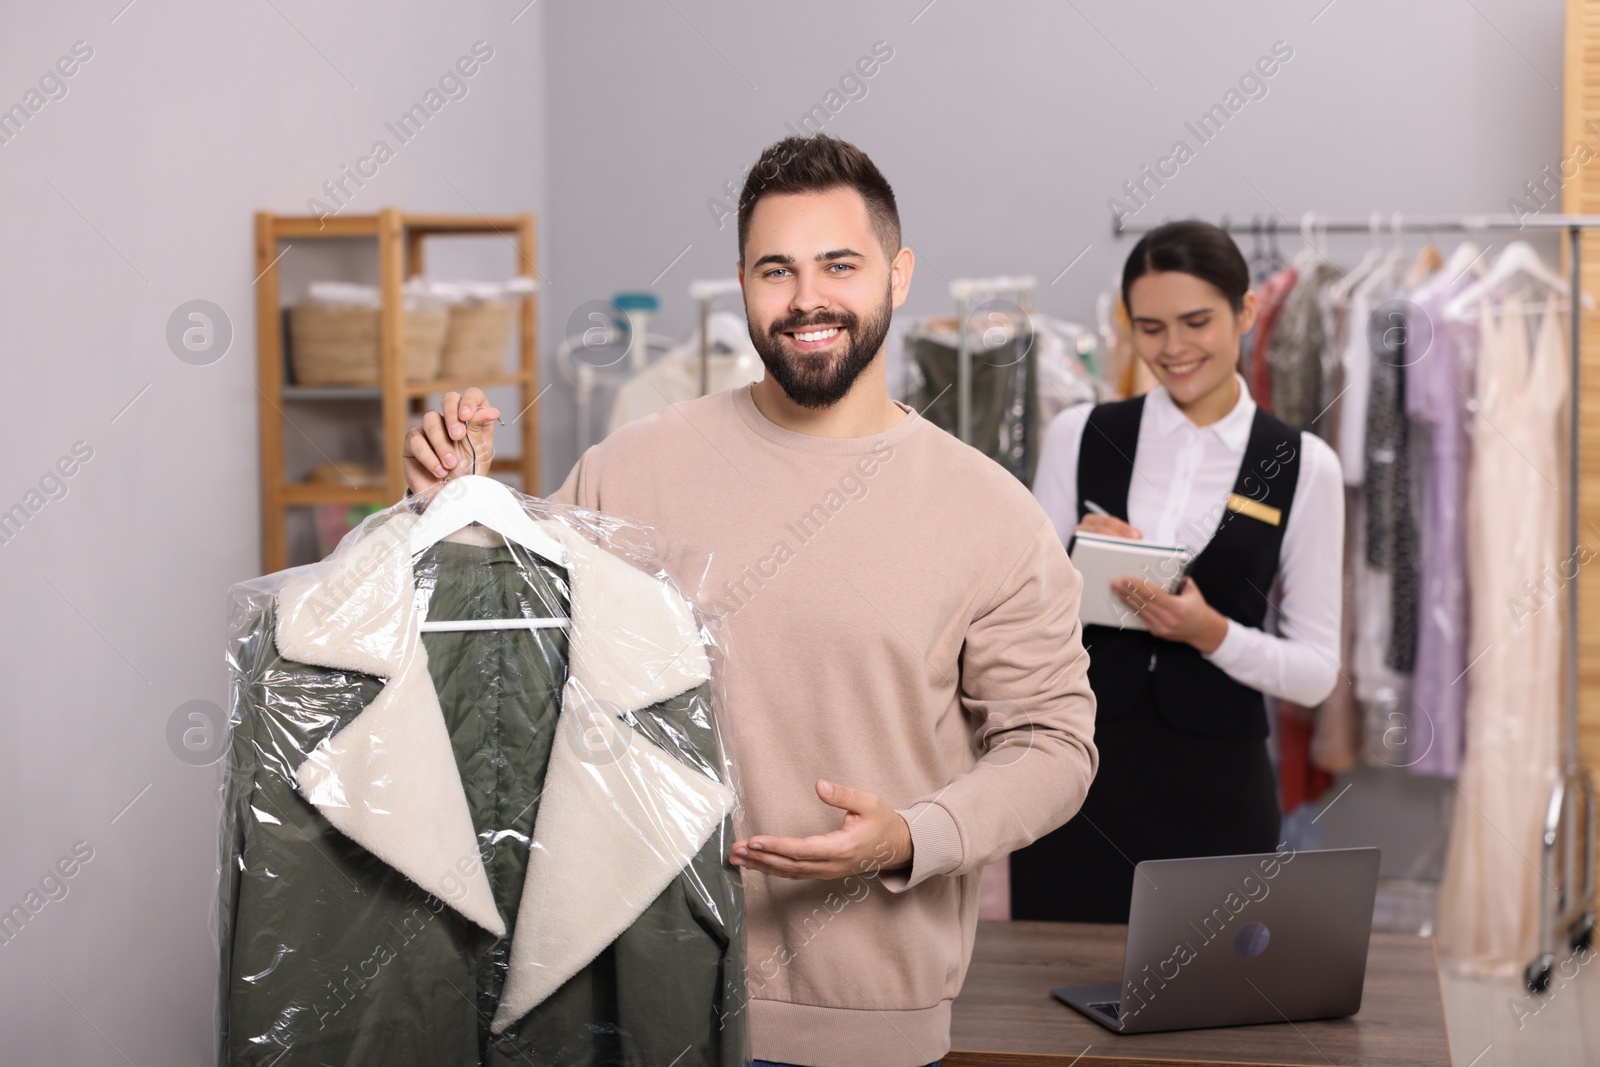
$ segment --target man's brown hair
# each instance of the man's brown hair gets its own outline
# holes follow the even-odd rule
[[[751,217],[758,201],[765,195],[822,192],[842,187],[853,188],[865,201],[871,221],[888,259],[892,260],[901,247],[900,221],[892,188],[869,157],[851,143],[819,133],[809,137],[787,137],[766,148],[749,172],[739,198],[737,219],[740,257],[742,262]]]

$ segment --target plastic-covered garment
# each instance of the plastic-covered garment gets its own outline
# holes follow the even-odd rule
[[[739,871],[727,863],[736,793],[731,757],[717,730],[716,648],[687,595],[698,579],[673,580],[684,569],[646,527],[518,495],[525,512],[563,548],[562,565],[474,525],[412,556],[410,532],[436,490],[368,518],[324,561],[239,585],[232,590],[232,711],[225,793],[220,921],[223,1062],[277,1067],[383,1065],[745,1065],[743,901]],[[547,620],[540,626],[470,628],[473,620]]]
[[[628,423],[701,396],[700,331],[698,326],[688,339],[630,378],[618,389],[610,420],[610,433]],[[707,357],[707,392],[713,394],[759,381],[764,376],[764,366],[749,337],[744,317],[727,312],[717,312],[710,317],[711,350]]]
[[[1455,778],[1459,773],[1464,749],[1466,684],[1459,684],[1468,667],[1469,573],[1467,558],[1467,469],[1471,454],[1469,397],[1474,393],[1472,370],[1477,366],[1477,330],[1447,321],[1444,312],[1448,304],[1476,279],[1468,272],[1442,271],[1410,295],[1420,314],[1441,326],[1432,330],[1425,358],[1413,360],[1405,369],[1407,411],[1424,430],[1420,435],[1428,451],[1419,520],[1419,543],[1426,548],[1420,558],[1413,701],[1428,710],[1434,744],[1410,764],[1411,772]],[[1469,257],[1479,253],[1470,245]]]
[[[1575,576],[1579,558],[1563,557],[1560,545],[1563,418],[1569,378],[1564,326],[1557,311],[1542,312],[1530,351],[1531,314],[1503,309],[1486,297],[1481,302],[1469,487],[1467,544],[1470,570],[1471,646],[1480,650],[1462,681],[1468,686],[1466,748],[1438,900],[1438,945],[1463,971],[1483,975],[1514,975],[1539,949],[1543,882],[1538,865],[1545,809],[1558,774],[1564,615],[1560,583]],[[1507,506],[1508,485],[1516,487],[1515,507]]]
[[[973,445],[1026,484],[1030,484],[1037,462],[1039,429],[1037,362],[1026,357],[1035,340],[1032,331],[1009,332],[996,329],[980,335],[983,342],[970,349],[972,392],[971,432]],[[959,419],[956,388],[960,346],[956,328],[945,329],[930,324],[907,337],[907,349],[920,374],[920,383],[909,402],[930,423],[955,434]],[[1001,335],[991,342],[990,333]]]

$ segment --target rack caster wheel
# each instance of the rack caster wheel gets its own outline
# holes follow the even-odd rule
[[[1569,944],[1574,951],[1583,951],[1591,945],[1595,928],[1595,915],[1591,912],[1583,915],[1569,927],[1568,934]]]
[[[1527,988],[1533,993],[1540,994],[1547,990],[1554,971],[1555,959],[1553,954],[1547,952],[1541,954],[1524,969],[1524,981]]]

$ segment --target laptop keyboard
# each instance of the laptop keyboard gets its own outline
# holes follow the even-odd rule
[[[1119,1017],[1120,1002],[1099,1002],[1097,1003],[1090,1003],[1088,1007],[1101,1013],[1116,1021]]]

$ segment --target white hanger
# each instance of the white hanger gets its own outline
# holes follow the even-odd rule
[[[1391,220],[1393,242],[1389,250],[1373,268],[1371,272],[1354,287],[1353,293],[1359,295],[1370,295],[1388,281],[1400,282],[1406,267],[1406,254],[1401,237],[1402,227],[1402,217],[1400,212],[1395,211]]]
[[[1384,257],[1384,250],[1380,240],[1381,213],[1374,211],[1369,218],[1369,229],[1372,239],[1372,243],[1363,259],[1330,289],[1330,296],[1336,303],[1346,300],[1354,293],[1355,288]]]
[[[1463,290],[1444,310],[1445,318],[1460,320],[1472,318],[1476,304],[1487,293],[1501,287],[1518,274],[1524,274],[1548,287],[1558,298],[1566,295],[1570,285],[1568,280],[1549,268],[1531,245],[1523,241],[1515,241],[1507,246],[1490,269]]]
[[[447,536],[475,522],[519,544],[550,562],[565,566],[566,554],[562,545],[530,519],[507,486],[488,477],[471,474],[449,481],[441,488],[411,532],[410,548],[413,558]],[[420,622],[419,629],[424,632],[444,631],[551,628],[569,625],[566,618],[513,618],[503,619]]]
[[[1488,268],[1480,261],[1486,249],[1481,249],[1469,239],[1462,242],[1454,251],[1441,269],[1440,274],[1453,281],[1471,267],[1480,278]]]
[[[1315,228],[1316,216],[1314,211],[1308,211],[1301,217],[1300,232],[1304,241],[1303,246],[1293,259],[1293,264],[1299,273],[1306,273],[1314,269],[1316,261],[1325,257],[1315,242]]]

